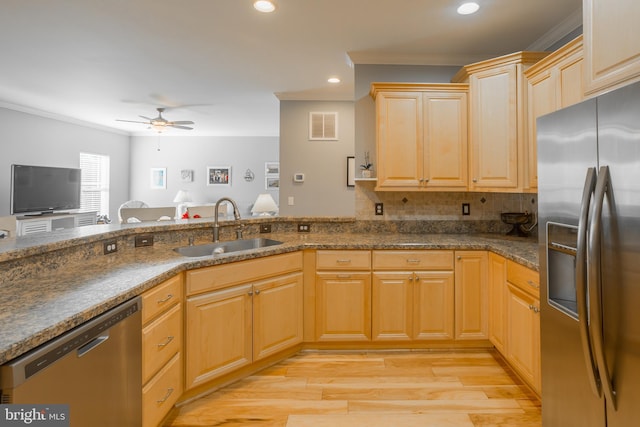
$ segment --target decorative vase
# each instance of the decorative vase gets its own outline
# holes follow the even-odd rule
[[[372,174],[372,171],[367,169],[361,170],[362,178],[371,178]]]

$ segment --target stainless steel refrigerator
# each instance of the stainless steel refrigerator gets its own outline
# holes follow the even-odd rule
[[[544,427],[627,427],[640,425],[640,84],[634,84],[567,108],[538,119],[539,234],[541,295],[542,417]]]

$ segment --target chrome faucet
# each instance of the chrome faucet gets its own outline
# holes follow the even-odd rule
[[[219,206],[221,203],[226,201],[232,204],[234,217],[236,221],[240,220],[241,218],[239,209],[235,201],[227,197],[223,197],[218,200],[215,205],[214,219],[213,234],[213,241],[218,243],[219,239],[219,222],[218,218],[219,210]],[[236,239],[242,239],[242,223],[236,227]]]

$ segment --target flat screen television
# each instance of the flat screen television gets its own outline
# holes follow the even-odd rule
[[[81,169],[54,167],[19,165],[14,164],[11,168],[11,193],[10,208],[11,214],[30,214],[35,215],[60,211],[80,209],[81,175]]]

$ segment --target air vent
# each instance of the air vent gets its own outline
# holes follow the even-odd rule
[[[309,135],[309,140],[338,140],[338,132],[337,128],[338,114],[337,112],[310,112]]]
[[[0,404],[11,404],[13,399],[12,400],[12,395],[7,392],[3,392],[1,393],[0,394]]]

